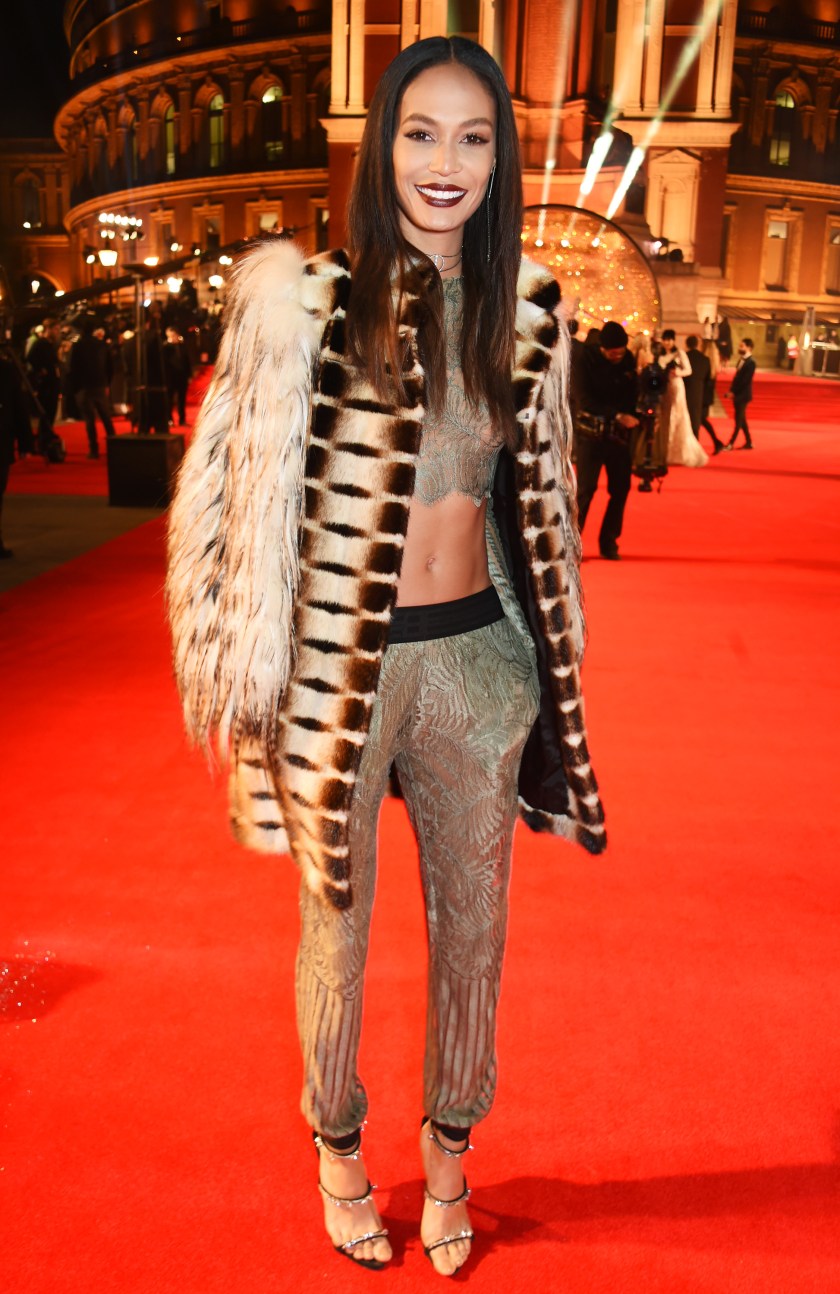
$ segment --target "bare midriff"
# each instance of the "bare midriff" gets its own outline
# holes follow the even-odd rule
[[[430,506],[422,505],[415,498],[411,508],[397,597],[397,605],[415,606],[455,600],[481,591],[490,585],[485,534],[486,500],[478,506],[470,499],[458,494],[451,494]]]
[[[473,406],[466,396],[461,361],[462,280],[453,276],[443,280],[443,320],[446,345],[447,387],[445,405],[437,414],[429,414],[424,425],[397,597],[398,606],[417,606],[451,601],[478,593],[490,586],[485,535],[486,508],[501,441],[492,431],[486,405]]]

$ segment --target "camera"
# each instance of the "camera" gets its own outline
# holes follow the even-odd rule
[[[661,480],[668,474],[667,464],[654,462],[653,452],[658,421],[660,402],[667,388],[670,365],[663,367],[656,361],[645,366],[639,374],[639,393],[637,413],[640,424],[640,437],[644,442],[644,457],[633,469],[633,473],[640,478],[639,492],[651,492],[655,480],[661,490]]]

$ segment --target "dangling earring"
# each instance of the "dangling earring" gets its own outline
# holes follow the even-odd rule
[[[490,213],[490,200],[495,176],[496,164],[494,161],[490,176],[487,191],[487,245],[486,260],[489,264],[491,256],[491,236]]]

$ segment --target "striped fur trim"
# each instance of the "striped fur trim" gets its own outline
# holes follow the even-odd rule
[[[568,335],[559,314],[560,294],[556,280],[542,267],[525,262],[520,276],[515,383],[523,442],[515,460],[520,529],[528,557],[531,585],[551,662],[550,679],[569,795],[569,819],[522,804],[523,818],[535,829],[572,837],[591,852],[601,852],[606,845],[603,810],[589,755],[580,674],[585,638],[585,626],[579,576],[580,546],[571,458],[572,431],[568,403],[570,357]]]
[[[295,620],[297,657],[280,720],[275,779],[296,862],[313,890],[324,892],[337,908],[351,903],[348,821],[358,768],[369,725],[402,561],[423,418],[423,375],[417,356],[413,321],[423,280],[409,277],[399,309],[400,331],[408,343],[402,377],[411,403],[404,406],[384,403],[344,353],[344,323],[349,274],[337,287],[321,353],[305,472],[306,503],[300,550],[300,587]]]

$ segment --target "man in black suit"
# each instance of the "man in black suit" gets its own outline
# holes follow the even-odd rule
[[[109,391],[111,379],[111,363],[108,345],[102,336],[98,335],[93,318],[87,318],[82,322],[81,334],[72,349],[70,359],[70,380],[79,410],[84,417],[89,445],[88,458],[99,459],[96,422],[96,414],[102,420],[107,437],[114,437],[116,432],[112,418]]]
[[[752,399],[752,382],[756,367],[755,362],[752,357],[753,343],[752,339],[745,338],[739,344],[738,352],[740,357],[737,368],[727,395],[733,399],[735,425],[732,437],[725,447],[728,450],[733,450],[739,431],[744,431],[745,440],[744,449],[753,450],[753,445],[747,422],[747,405]]]
[[[699,348],[699,339],[697,335],[689,335],[686,340],[686,351],[691,370],[691,376],[683,378],[689,417],[694,435],[699,439],[700,426],[705,426],[712,436],[715,455],[724,447],[708,421],[706,415],[714,397],[710,360]]]
[[[575,415],[575,445],[577,476],[578,523],[582,531],[603,467],[606,471],[608,502],[599,531],[599,547],[602,558],[613,561],[619,560],[618,540],[622,530],[625,505],[630,490],[632,465],[631,434],[640,423],[636,415],[637,383],[634,360],[627,350],[628,334],[618,321],[607,321],[600,332],[597,345],[584,344],[576,353],[576,362],[572,374],[572,386]]]

